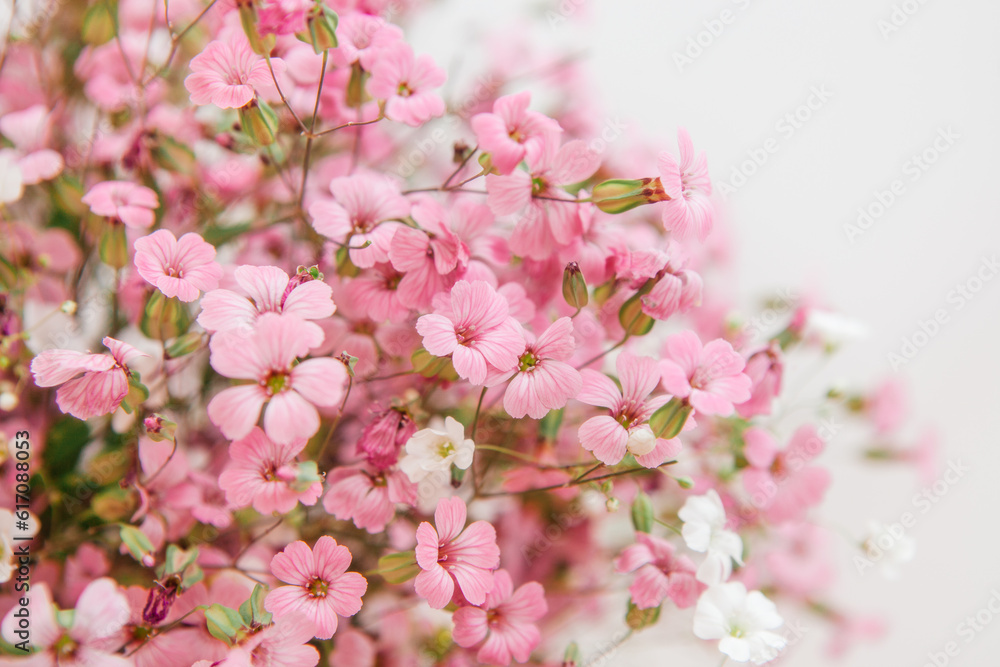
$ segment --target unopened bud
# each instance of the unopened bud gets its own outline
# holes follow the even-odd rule
[[[659,178],[645,178],[636,180],[611,179],[597,185],[592,189],[591,200],[603,212],[614,214],[622,213],[638,206],[669,200],[671,198],[666,193]]]
[[[562,288],[563,296],[568,305],[578,310],[584,307],[588,304],[589,300],[588,288],[584,277],[577,262],[569,262],[564,269]]]
[[[164,418],[160,415],[155,413],[145,418],[144,425],[147,435],[152,441],[174,441],[177,424]]]
[[[619,320],[626,333],[630,336],[639,336],[644,335],[650,331],[655,323],[655,320],[644,312],[642,299],[645,293],[642,289],[625,302],[619,312]]]
[[[654,519],[654,510],[652,502],[650,498],[646,493],[640,492],[633,502],[631,510],[631,517],[633,525],[636,531],[646,533],[651,533]]]
[[[243,131],[257,146],[266,146],[274,143],[278,125],[278,117],[271,107],[263,100],[256,99],[239,109],[240,123]]]
[[[295,35],[302,41],[312,44],[316,54],[320,54],[328,49],[338,47],[336,32],[339,20],[336,13],[322,2],[315,2],[307,19],[307,32]]]
[[[10,412],[17,408],[19,404],[19,399],[17,395],[13,393],[5,391],[5,392],[0,393],[0,410]]]
[[[60,306],[60,310],[64,313],[68,315],[72,315],[76,313],[77,309],[77,302],[70,300],[68,300],[63,302]]]

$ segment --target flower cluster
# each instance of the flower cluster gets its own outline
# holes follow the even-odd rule
[[[895,383],[857,394],[835,387],[809,403],[820,411],[789,409],[784,370],[837,350],[836,317],[813,301],[784,302],[767,331],[741,316],[724,269],[728,230],[718,222],[706,158],[680,129],[676,150],[633,136],[598,142],[600,111],[578,61],[544,57],[530,44],[486,58],[489,90],[445,86],[445,69],[413,48],[402,25],[420,10],[410,0],[122,0],[49,11],[42,2],[18,6],[0,57],[0,614],[0,664],[172,667],[361,665],[584,664],[581,642],[599,628],[659,631],[661,609],[671,607],[669,636],[711,641],[730,661],[764,663],[793,648],[781,625],[786,614],[816,613],[832,629],[834,654],[881,626],[829,600],[838,563],[818,515],[832,477],[820,458],[828,444],[865,436],[866,459],[913,463],[925,477],[936,471],[933,436],[905,444],[905,397]],[[540,75],[557,87],[554,107],[539,103],[525,87]],[[913,554],[908,537],[890,558],[894,569]],[[877,531],[853,544],[863,556],[880,543]]]

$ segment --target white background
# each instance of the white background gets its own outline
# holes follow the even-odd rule
[[[676,127],[688,127],[698,150],[706,150],[716,187],[772,136],[778,148],[725,203],[735,240],[740,294],[746,303],[779,289],[815,289],[830,305],[868,325],[869,337],[845,349],[818,378],[864,385],[894,374],[887,357],[941,308],[949,315],[946,325],[898,372],[910,382],[912,406],[906,432],[916,435],[927,424],[937,424],[944,443],[943,460],[957,460],[972,468],[929,513],[921,514],[910,534],[918,540],[918,556],[895,583],[852,567],[846,541],[837,551],[842,573],[831,599],[848,608],[884,612],[892,624],[882,643],[860,645],[839,664],[922,667],[951,640],[961,651],[947,663],[971,667],[998,664],[1000,618],[967,643],[955,627],[986,605],[994,588],[1000,592],[1000,486],[995,482],[1000,465],[1000,356],[994,351],[1000,329],[1000,279],[991,280],[959,311],[947,294],[976,274],[984,259],[999,255],[997,157],[1000,110],[1000,4],[993,0],[924,1],[850,0],[823,2],[776,0],[682,2],[678,0],[562,2],[564,21],[552,21],[551,4],[463,0],[437,3],[417,27],[416,47],[444,63],[488,58],[477,38],[483,28],[508,26],[515,15],[529,18],[541,39],[585,49],[607,113],[632,120],[663,148],[673,149]],[[858,466],[857,443],[835,439],[826,458],[835,473],[825,510],[830,522],[859,535],[869,517],[891,523],[913,507],[911,497],[920,488],[912,469]],[[628,642],[604,664],[717,665],[719,655],[709,648],[677,650],[671,640],[689,634],[689,616],[673,615]],[[844,229],[897,178],[906,191],[853,243]],[[825,665],[821,650],[828,634],[821,624],[807,621],[808,633],[782,664]],[[775,125],[806,102],[813,87],[825,87],[831,96],[790,138]],[[931,147],[940,129],[950,129],[959,139],[914,181],[906,162]],[[590,650],[615,632],[610,628],[577,627],[577,638]],[[681,69],[674,58],[702,33],[703,52]],[[717,20],[725,9],[732,21],[713,37],[703,22]],[[887,33],[895,6],[912,11],[895,31]]]

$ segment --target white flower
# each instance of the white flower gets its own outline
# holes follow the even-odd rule
[[[867,557],[864,562],[864,566],[870,566],[873,562],[877,564],[882,575],[889,579],[897,579],[901,575],[900,566],[910,561],[915,557],[916,543],[913,538],[905,535],[903,528],[900,524],[887,526],[876,521],[870,521],[868,527],[868,535],[862,546]],[[859,566],[860,571],[865,569]]]
[[[21,170],[17,163],[15,151],[10,150],[0,150],[0,204],[10,203],[18,201],[22,197],[24,186],[23,179]]]
[[[726,519],[724,507],[718,493],[713,489],[704,495],[689,497],[677,515],[683,522],[682,535],[688,547],[697,552],[707,552],[706,559],[697,570],[696,579],[709,585],[719,583],[728,579],[732,572],[732,561],[742,564],[743,541],[738,534],[725,529]]]
[[[835,346],[868,337],[868,328],[863,322],[849,318],[840,314],[813,308],[808,311],[804,329],[806,334],[818,334],[826,344]]]
[[[777,612],[774,603],[758,591],[748,592],[742,583],[732,582],[713,586],[706,589],[699,598],[694,615],[694,634],[701,639],[719,640],[719,650],[734,661],[741,662],[751,661],[758,665],[773,660],[786,645],[786,638],[771,631],[781,626],[784,622]]]
[[[415,432],[405,445],[406,455],[400,462],[400,468],[414,483],[418,483],[430,474],[437,472],[447,472],[452,464],[461,469],[467,469],[472,463],[475,446],[473,440],[465,438],[464,426],[452,417],[446,417],[443,430],[428,428]]]

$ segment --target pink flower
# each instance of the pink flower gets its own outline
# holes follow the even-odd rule
[[[131,615],[128,601],[114,580],[106,577],[92,581],[81,594],[66,628],[59,622],[48,585],[33,582],[27,595],[30,618],[30,645],[39,651],[30,658],[17,664],[31,665],[39,667],[54,665],[65,667],[131,667],[133,663],[123,655],[116,655],[124,640],[122,632]],[[7,613],[0,625],[4,639],[12,644],[25,640],[14,633],[19,629],[18,619],[14,615],[21,607],[16,606]]]
[[[631,453],[640,464],[648,468],[654,468],[681,452],[681,444],[678,438],[668,439],[656,438],[647,422],[652,413],[668,401],[668,396],[647,398],[660,381],[655,360],[649,357],[637,356],[630,353],[621,353],[615,362],[622,389],[607,376],[591,369],[582,370],[583,387],[576,399],[587,404],[609,408],[612,414],[592,417],[580,425],[579,434],[581,445],[603,463],[613,465],[621,462],[627,453]]]
[[[409,307],[399,299],[398,286],[403,276],[388,263],[378,263],[372,269],[351,281],[346,287],[346,293],[355,303],[364,304],[369,320],[380,324],[388,320],[395,323],[406,321],[410,311]]]
[[[425,199],[413,206],[412,217],[422,228],[400,227],[392,239],[389,250],[389,258],[394,268],[404,274],[398,286],[397,292],[400,302],[411,308],[422,309],[430,305],[434,295],[447,289],[452,285],[456,276],[450,275],[458,269],[464,269],[469,259],[468,248],[446,224],[444,208],[434,200]]]
[[[824,590],[833,582],[836,572],[831,558],[832,546],[829,532],[818,525],[804,523],[788,523],[774,528],[777,539],[777,548],[767,554],[765,558],[768,568],[776,583],[783,591],[805,600]]]
[[[339,467],[331,471],[327,477],[330,488],[323,502],[326,511],[341,520],[351,520],[359,528],[374,534],[382,532],[395,514],[397,502],[413,507],[417,500],[417,488],[404,473],[398,470],[370,470],[364,466]]]
[[[369,72],[379,56],[379,51],[403,39],[403,32],[399,27],[388,23],[381,17],[358,12],[354,12],[342,17],[336,31],[339,42],[337,49],[347,64],[360,63],[363,69]]]
[[[534,419],[541,419],[551,410],[563,408],[570,399],[576,397],[583,385],[579,371],[567,363],[575,349],[572,320],[568,317],[562,317],[548,327],[536,341],[527,343],[525,352],[520,356],[518,367],[515,371],[504,373],[495,379],[491,378],[487,383],[492,386],[511,378],[504,394],[504,408],[511,417],[522,418],[527,415]]]
[[[744,431],[744,455],[750,465],[743,470],[743,483],[754,507],[760,510],[768,521],[775,524],[803,518],[807,510],[821,502],[830,483],[830,473],[823,467],[806,465],[825,450],[825,444],[813,425],[806,424],[795,431],[785,450],[780,450],[770,433],[760,428],[750,428]]]
[[[183,302],[191,302],[199,297],[201,291],[214,290],[223,274],[223,268],[214,261],[216,249],[196,233],[185,233],[178,241],[169,230],[162,229],[134,241],[135,252],[134,263],[140,276],[161,291],[166,297],[176,297]]]
[[[397,222],[410,214],[410,204],[395,185],[372,173],[363,172],[351,176],[334,178],[329,187],[336,201],[318,200],[308,208],[315,230],[330,239],[348,246],[351,263],[360,268],[369,268],[377,263],[389,261],[389,245],[393,235],[400,226]]]
[[[583,235],[583,225],[580,214],[580,206],[561,186],[574,184],[589,178],[600,166],[600,156],[580,140],[570,141],[560,147],[558,134],[545,134],[539,148],[529,151],[526,157],[529,171],[517,170],[508,175],[490,175],[486,177],[487,202],[496,215],[521,213],[510,239],[510,248],[516,254],[534,259],[546,259],[558,248],[576,242]],[[551,199],[565,200],[565,203],[556,202]]]
[[[253,52],[247,39],[242,33],[232,31],[226,40],[215,40],[209,43],[202,52],[193,58],[190,63],[192,73],[183,81],[191,96],[192,103],[198,105],[212,104],[223,109],[244,107],[253,101],[258,91],[266,91],[269,97],[275,89],[273,80],[265,59]],[[283,74],[286,65],[280,59],[272,58],[271,63],[276,76]]]
[[[419,317],[416,328],[423,338],[423,345],[430,354],[441,357],[451,355],[456,372],[475,385],[483,385],[490,369],[502,372],[514,369],[526,347],[520,325],[509,314],[508,302],[487,283],[482,281],[469,282],[464,280],[456,283],[450,293],[449,302],[433,313]]]
[[[457,496],[440,500],[435,511],[435,526],[423,521],[417,529],[416,561],[422,570],[416,577],[415,586],[417,594],[426,599],[432,608],[443,609],[454,597],[456,584],[468,603],[477,605],[483,604],[494,583],[493,571],[498,567],[500,552],[496,542],[496,530],[486,521],[477,521],[465,528],[467,510],[465,502]]]
[[[255,633],[250,634],[230,650],[222,661],[200,660],[190,667],[314,667],[319,663],[320,655],[317,649],[306,643],[314,636],[315,628],[309,617],[299,612],[291,612]]]
[[[160,206],[157,193],[147,187],[125,181],[104,181],[92,187],[81,200],[90,207],[91,212],[97,215],[115,219],[132,228],[147,228],[153,225],[155,218],[154,210]]]
[[[673,544],[644,532],[636,532],[637,543],[625,549],[615,561],[615,568],[618,573],[638,572],[629,590],[635,606],[641,609],[657,607],[668,597],[681,609],[694,605],[705,586],[695,579],[695,564],[686,556],[675,556]]]
[[[416,430],[416,425],[408,413],[402,410],[391,408],[381,412],[364,428],[357,444],[357,450],[359,454],[364,454],[368,462],[378,469],[383,470],[390,468],[398,461],[399,452]]]
[[[413,51],[406,43],[398,41],[378,51],[371,71],[372,75],[367,85],[368,91],[373,98],[386,101],[385,114],[387,118],[417,127],[434,117],[442,116],[446,107],[441,97],[428,90],[442,86],[446,78],[445,72],[436,66],[429,55],[415,57]]]
[[[270,312],[294,316],[304,320],[319,320],[331,316],[336,310],[330,286],[321,280],[314,279],[306,272],[298,273],[290,279],[284,271],[274,266],[253,266],[247,265],[236,268],[234,276],[238,285],[245,292],[246,296],[224,289],[217,289],[206,293],[201,303],[202,311],[198,317],[198,323],[208,331],[220,331],[237,328],[250,329],[262,314]]]
[[[641,297],[642,311],[657,320],[666,320],[676,313],[685,313],[701,304],[703,283],[700,275],[694,271],[683,269],[675,273],[667,270],[647,294]]]
[[[273,614],[276,620],[295,612],[303,612],[315,625],[315,638],[330,639],[336,631],[338,624],[338,616],[354,616],[361,608],[363,595],[367,589],[367,581],[361,574],[347,571],[352,559],[350,551],[329,536],[321,536],[312,550],[304,541],[296,541],[274,556],[271,562],[271,572],[280,580],[290,585],[278,587],[270,592],[265,599],[265,609]]]
[[[259,29],[262,34],[269,34],[284,35],[304,31],[306,27],[306,11],[314,4],[309,0],[265,0],[258,9]]]
[[[742,373],[745,363],[742,357],[734,351],[730,343],[722,339],[713,340],[703,347],[698,335],[691,331],[685,331],[669,337],[664,346],[665,359],[660,361],[663,388],[675,396],[684,399],[701,414],[727,416],[733,412],[734,403],[741,403],[750,398],[751,379]]]
[[[0,131],[16,146],[18,156],[17,165],[20,169],[24,185],[30,185],[54,178],[61,172],[64,166],[63,156],[55,151],[45,147],[50,138],[52,121],[49,109],[44,105],[35,105],[20,111],[9,111],[0,118]]]
[[[101,342],[111,350],[111,354],[89,354],[68,350],[47,350],[38,355],[31,363],[31,369],[38,387],[50,387],[62,385],[57,393],[57,404],[62,411],[83,420],[114,412],[129,392],[128,378],[131,374],[125,365],[137,357],[146,355],[127,344],[106,336]]]
[[[708,174],[706,158],[703,152],[696,159],[691,139],[685,128],[678,131],[678,143],[680,155],[680,162],[667,151],[660,153],[658,164],[662,186],[670,199],[664,203],[662,218],[664,227],[675,234],[681,239],[689,238],[693,232],[703,242],[712,230],[714,212],[711,200],[712,186]]]
[[[748,419],[757,415],[771,415],[771,406],[773,399],[780,395],[783,375],[783,357],[780,346],[776,342],[772,341],[769,346],[754,353],[748,358],[744,372],[752,381],[750,399],[735,406],[736,410],[741,417]]]
[[[493,586],[482,606],[464,606],[455,611],[453,618],[454,626],[453,637],[456,644],[468,648],[485,640],[477,655],[480,664],[508,666],[512,659],[522,663],[527,662],[532,651],[539,645],[541,638],[536,622],[546,614],[548,610],[542,585],[534,581],[527,583],[514,590],[511,578],[506,570],[500,569],[495,572]]]
[[[537,151],[541,150],[543,136],[562,132],[557,121],[538,112],[528,111],[531,95],[528,90],[517,94],[500,97],[494,103],[492,113],[479,113],[471,118],[470,123],[482,152],[490,154],[492,163],[500,174],[505,175],[511,173],[524,158],[529,148]]]
[[[219,478],[218,485],[226,494],[227,501],[234,507],[246,507],[252,505],[259,512],[266,515],[273,512],[286,513],[292,510],[299,501],[308,506],[314,505],[322,493],[322,483],[318,481],[303,484],[298,482],[298,465],[294,459],[307,445],[306,439],[299,439],[287,445],[279,445],[273,442],[258,428],[254,427],[247,436],[233,443],[229,448],[230,462]]]
[[[342,363],[332,358],[317,358],[295,363],[297,359],[322,343],[323,335],[318,326],[291,316],[266,313],[258,319],[255,329],[247,338],[232,330],[216,333],[210,341],[210,363],[217,372],[226,377],[256,382],[224,389],[209,402],[207,409],[210,418],[226,437],[234,440],[245,437],[256,423],[264,404],[264,430],[270,439],[279,444],[288,444],[297,439],[311,437],[319,429],[319,415],[315,406],[334,407],[341,401],[348,373]]]

